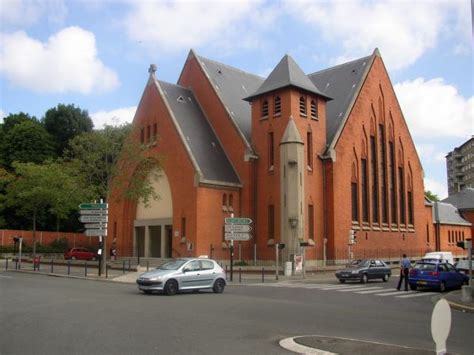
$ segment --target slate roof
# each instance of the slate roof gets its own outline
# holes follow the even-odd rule
[[[242,100],[257,90],[264,81],[264,78],[243,71],[232,67],[200,56],[196,56],[203,66],[211,81],[224,104],[228,109],[235,122],[247,140],[247,144],[251,142],[251,108],[248,102]]]
[[[449,203],[457,207],[458,209],[463,210],[470,209],[474,209],[474,188],[467,187],[461,191],[448,197],[447,198],[442,200],[442,202]]]
[[[224,151],[216,135],[201,109],[191,90],[172,84],[161,81],[158,82],[163,91],[166,100],[183,135],[186,143],[200,171],[205,182],[214,183],[216,182],[241,185],[240,180]]]
[[[434,205],[434,211],[433,209],[434,217],[434,221],[441,224],[464,225],[471,225],[471,223],[461,217],[457,208],[451,204],[440,202],[436,202]]]
[[[248,101],[257,96],[282,88],[293,86],[318,95],[330,99],[327,95],[323,94],[311,80],[306,75],[291,56],[287,54],[280,61],[260,87],[251,95],[244,99]]]
[[[331,144],[336,136],[336,134],[342,124],[347,111],[350,107],[353,100],[358,92],[360,86],[365,77],[366,70],[371,63],[372,55],[320,71],[309,75],[309,79],[326,95],[332,97],[333,101],[328,101],[326,105],[326,132],[327,144]]]

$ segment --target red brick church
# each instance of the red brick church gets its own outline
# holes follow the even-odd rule
[[[349,258],[349,236],[352,230],[356,232],[357,243],[350,248],[354,257],[374,256],[397,259],[403,253],[418,255],[437,248],[432,206],[424,197],[423,170],[400,106],[378,49],[372,55],[306,75],[291,56],[285,55],[266,79],[200,56],[191,49],[176,85],[161,81],[154,65],[150,66],[148,80],[134,119],[137,142],[150,144],[149,156],[159,155],[163,160],[159,178],[152,182],[160,198],[147,207],[142,203],[116,202],[110,197],[109,239],[115,239],[119,255],[163,258],[185,256],[209,255],[218,260],[229,259],[229,243],[225,238],[224,219],[232,216],[252,218],[252,239],[235,243],[235,257],[246,261],[275,259],[275,244],[285,244],[282,254],[283,260],[289,260],[292,255],[305,253],[308,264]]]

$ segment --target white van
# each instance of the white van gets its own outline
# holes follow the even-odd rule
[[[422,257],[422,261],[428,261],[443,262],[447,262],[453,265],[454,265],[454,259],[452,253],[453,252],[448,252],[439,251],[435,252],[431,252],[427,253]]]

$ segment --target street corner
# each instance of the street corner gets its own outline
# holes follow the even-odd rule
[[[280,346],[287,350],[297,353],[304,354],[330,355],[333,354],[365,354],[372,353],[388,355],[425,355],[432,354],[434,350],[406,347],[387,344],[335,337],[329,337],[317,335],[306,335],[302,336],[292,337],[283,339],[279,342]]]

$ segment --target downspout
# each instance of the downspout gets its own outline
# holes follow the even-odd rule
[[[327,215],[327,194],[326,167],[326,159],[322,158],[323,172],[323,264],[324,268],[326,267],[327,259],[327,221],[328,216]]]

